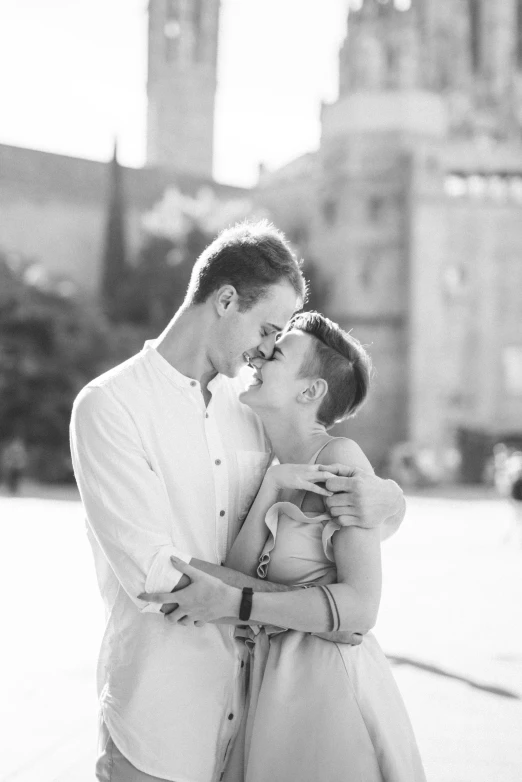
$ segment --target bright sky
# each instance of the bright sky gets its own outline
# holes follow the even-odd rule
[[[144,165],[145,156],[146,108],[146,0],[0,0],[0,142],[96,159],[107,159],[111,153],[114,134],[118,135],[121,162],[134,166]],[[259,161],[274,168],[318,145],[320,100],[334,101],[338,88],[337,57],[346,27],[347,0],[222,0],[217,106],[215,129],[215,177],[221,181],[247,185],[256,182]]]

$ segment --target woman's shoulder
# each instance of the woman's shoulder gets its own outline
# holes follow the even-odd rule
[[[335,437],[322,449],[317,459],[317,463],[326,465],[333,464],[341,464],[351,467],[356,467],[373,472],[372,465],[358,444],[353,440],[343,437]]]

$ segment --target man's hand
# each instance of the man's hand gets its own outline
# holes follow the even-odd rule
[[[328,471],[337,473],[337,477],[329,478],[326,482],[326,488],[330,491],[334,491],[334,495],[325,499],[331,515],[338,520],[341,525],[355,524],[362,527],[373,528],[378,526],[391,517],[398,513],[404,504],[402,490],[394,481],[381,479],[373,474],[358,467],[352,468],[342,464],[328,465]]]
[[[191,583],[190,579],[186,574],[182,574],[180,579],[177,584],[170,593],[174,593],[182,589],[183,589]],[[162,605],[160,611],[166,615],[171,613],[178,607],[178,603],[174,602],[170,602]]]
[[[335,477],[336,473],[330,473],[328,466],[320,464],[300,464],[286,463],[270,466],[265,476],[265,480],[273,485],[274,489],[278,491],[281,489],[290,489],[313,492],[325,496],[330,496],[330,493],[316,483],[323,483],[329,478]]]
[[[174,557],[170,557],[175,568],[183,573],[190,581],[189,586],[180,587],[176,597],[177,605],[173,609],[172,598],[172,593],[143,593],[137,596],[144,601],[162,604],[162,611],[168,621],[185,625],[192,625],[201,626],[206,623],[225,617],[233,617],[238,615],[241,592],[236,588],[229,586],[218,579]]]

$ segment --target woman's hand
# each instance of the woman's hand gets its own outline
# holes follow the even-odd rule
[[[184,625],[192,625],[201,626],[205,623],[224,618],[233,618],[239,616],[239,606],[241,598],[241,590],[230,586],[173,556],[171,560],[175,568],[190,578],[190,584],[184,588],[175,592],[175,601],[178,607],[164,616],[167,621]],[[137,596],[144,601],[163,604],[173,604],[173,593],[143,593]]]
[[[316,484],[326,482],[328,479],[337,477],[336,473],[331,472],[328,465],[316,464],[289,464],[274,465],[269,468],[265,477],[265,481],[270,482],[274,489],[293,489],[313,492],[328,497],[332,496],[332,492]]]

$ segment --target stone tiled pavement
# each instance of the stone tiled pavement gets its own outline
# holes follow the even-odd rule
[[[384,595],[376,634],[391,661],[416,732],[430,782],[518,782],[522,777],[522,551],[502,542],[509,519],[509,508],[501,501],[474,493],[453,492],[451,498],[424,496],[410,497],[408,515],[401,531],[383,546]],[[3,594],[0,657],[0,782],[92,782],[96,737],[95,659],[104,622],[79,504],[73,491],[29,491],[18,500],[0,496],[0,569]]]

